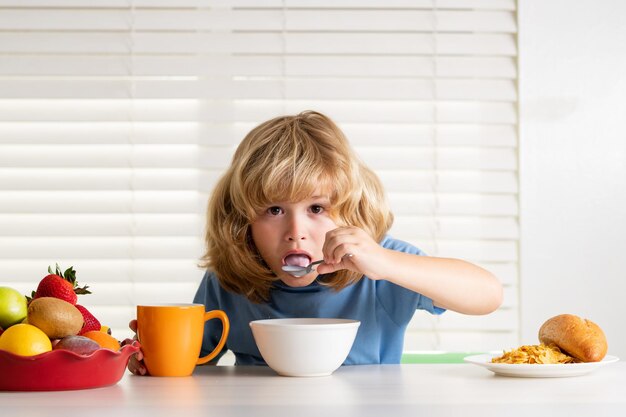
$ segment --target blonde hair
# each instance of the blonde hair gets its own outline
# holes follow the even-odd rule
[[[231,165],[218,182],[209,201],[207,216],[206,242],[207,248],[201,265],[214,271],[224,289],[243,295],[253,302],[267,301],[273,282],[279,279],[264,262],[257,250],[251,236],[251,224],[259,213],[269,205],[281,201],[297,202],[311,197],[315,191],[321,189],[330,193],[331,218],[339,225],[352,225],[363,229],[379,242],[392,225],[393,218],[386,201],[382,185],[376,174],[362,163],[351,148],[344,134],[332,120],[318,112],[306,111],[297,115],[278,117],[263,123],[251,130],[239,145],[233,157]],[[352,271],[342,270],[325,276],[322,283],[338,290],[358,281],[362,276]]]

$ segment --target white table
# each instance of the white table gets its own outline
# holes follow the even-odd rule
[[[499,377],[484,369],[470,364],[387,365],[342,367],[331,376],[318,378],[298,378],[280,377],[267,367],[236,367],[230,366],[198,367],[192,377],[178,378],[139,377],[128,374],[116,385],[97,389],[55,392],[0,392],[0,415],[25,417],[34,416],[128,417],[151,416],[207,417],[218,416],[274,417],[278,416],[307,417],[356,416],[360,417],[433,416],[521,416],[528,417],[551,416],[621,416],[626,414],[626,362],[619,362],[601,368],[586,376],[566,378],[519,378]]]

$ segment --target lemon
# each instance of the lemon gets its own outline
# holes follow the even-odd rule
[[[0,350],[4,350],[20,356],[32,356],[52,350],[51,342],[47,335],[40,329],[30,324],[17,324],[10,327],[0,335]]]

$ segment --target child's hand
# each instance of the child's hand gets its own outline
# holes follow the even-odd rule
[[[363,230],[357,227],[342,227],[332,230],[326,234],[325,241],[322,251],[325,262],[317,267],[317,272],[321,274],[331,273],[342,269],[346,269],[366,275],[370,278],[376,280],[383,278],[385,261],[385,256],[386,250],[382,247]]]
[[[136,375],[148,375],[147,369],[143,362],[143,354],[141,348],[137,353],[131,356],[128,365],[128,370],[132,373]],[[131,320],[129,324],[129,328],[136,333],[137,329],[137,320]],[[130,344],[137,339],[136,334],[133,339],[125,339],[122,343],[122,345]]]

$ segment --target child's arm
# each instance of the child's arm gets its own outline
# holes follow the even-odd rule
[[[323,251],[325,262],[317,268],[318,274],[329,273],[341,269],[349,269],[363,274],[374,280],[384,279],[431,298],[436,306],[466,314],[487,314],[498,308],[502,301],[502,286],[495,276],[486,270],[468,262],[456,259],[430,257],[410,254],[384,248],[377,243],[363,230],[355,227],[342,227],[327,233]],[[353,256],[344,257],[347,253]]]

